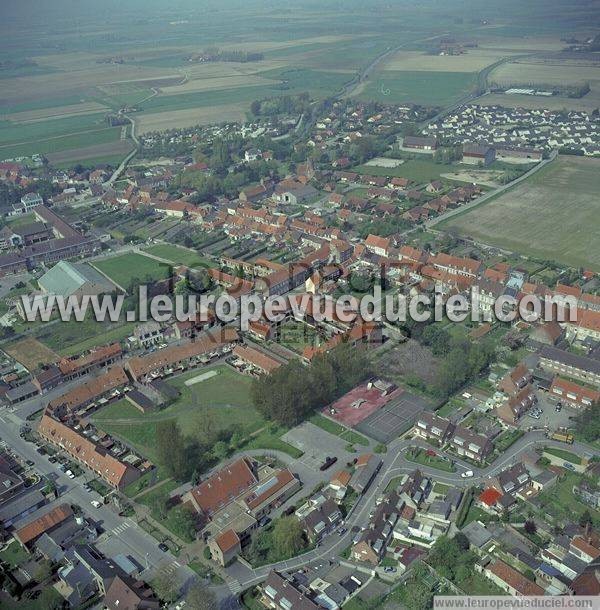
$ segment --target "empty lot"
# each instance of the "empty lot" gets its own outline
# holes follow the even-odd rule
[[[442,229],[451,229],[481,242],[545,259],[549,259],[576,267],[582,266],[600,270],[600,250],[591,246],[596,242],[600,225],[600,204],[597,195],[600,185],[600,161],[577,157],[561,156],[528,179],[496,198],[438,225]]]

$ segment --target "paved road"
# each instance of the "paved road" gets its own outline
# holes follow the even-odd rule
[[[235,593],[257,584],[265,579],[271,569],[285,570],[296,569],[315,561],[333,558],[350,545],[354,535],[351,531],[351,527],[365,525],[376,498],[393,478],[413,472],[417,468],[437,481],[459,487],[465,487],[483,483],[503,469],[517,462],[521,454],[540,445],[554,446],[564,448],[564,444],[546,439],[544,432],[529,432],[511,446],[507,452],[496,460],[487,468],[475,468],[452,455],[457,467],[457,473],[446,473],[429,467],[417,465],[405,459],[405,451],[412,446],[419,446],[430,449],[430,445],[416,439],[403,439],[394,441],[389,445],[387,454],[382,456],[383,464],[381,469],[366,494],[359,499],[355,507],[346,520],[347,533],[342,536],[334,534],[324,539],[320,547],[292,559],[268,565],[255,569],[251,569],[238,562],[227,568],[230,586]],[[595,453],[586,445],[575,443],[570,449],[578,454],[590,457]],[[462,478],[460,473],[470,469],[475,473],[473,478]]]
[[[130,556],[145,569],[141,576],[147,581],[160,571],[165,571],[174,579],[177,584],[184,588],[194,579],[195,573],[190,569],[182,565],[169,553],[164,553],[158,549],[156,540],[140,528],[130,519],[121,517],[112,510],[111,505],[104,505],[98,509],[92,507],[90,503],[92,499],[99,499],[98,494],[86,492],[82,487],[83,477],[71,480],[48,461],[46,456],[40,456],[36,451],[36,446],[20,438],[19,433],[23,420],[15,413],[2,409],[0,413],[0,435],[13,450],[25,460],[32,460],[35,464],[34,468],[41,474],[55,481],[61,496],[53,503],[67,502],[81,506],[84,512],[95,522],[101,526],[104,532],[97,542],[97,548],[108,556],[113,556],[121,552]]]

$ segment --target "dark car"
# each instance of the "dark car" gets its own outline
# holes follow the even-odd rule
[[[331,466],[337,462],[337,457],[333,456],[332,458],[331,456],[326,458],[325,462],[321,465],[320,470],[324,471],[331,467]]]
[[[34,466],[35,464],[35,462],[31,460],[26,460],[26,465],[30,467]]]
[[[163,543],[160,543],[158,546],[159,549],[164,552],[168,552],[169,549],[167,545]]]

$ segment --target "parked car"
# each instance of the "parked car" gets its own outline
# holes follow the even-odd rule
[[[54,464],[55,463],[57,462],[57,458],[54,456],[50,456],[48,459],[49,462]]]
[[[394,573],[398,570],[394,567],[390,566],[385,566],[383,570],[384,572],[389,573]]]
[[[321,466],[319,470],[324,471],[331,467],[332,465],[336,463],[338,458],[334,456],[333,457],[329,456],[325,460],[323,464]]]
[[[464,478],[470,478],[474,476],[474,472],[472,470],[468,470],[462,473],[461,472],[461,477]]]
[[[562,466],[570,470],[574,471],[575,469],[576,468],[572,464],[568,462],[564,462]]]
[[[96,500],[92,500],[91,503],[91,504],[93,507],[98,509],[99,508],[102,506],[102,503]]]
[[[26,460],[26,465],[30,467],[34,466],[35,464],[35,462],[31,460]]]
[[[163,543],[160,543],[158,546],[159,549],[164,552],[168,552],[169,549],[167,545]]]

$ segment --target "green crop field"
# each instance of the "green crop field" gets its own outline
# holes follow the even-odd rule
[[[370,77],[358,95],[359,99],[376,101],[389,104],[411,103],[442,106],[451,104],[470,92],[476,84],[477,77],[475,73],[465,72],[402,71],[389,70],[377,73]]]
[[[120,139],[121,127],[115,127],[113,128],[107,128],[58,137],[54,137],[47,139],[34,139],[29,142],[25,142],[21,144],[12,144],[0,146],[0,158],[13,158],[21,156],[30,156],[35,154],[48,155],[48,154],[84,148],[88,146],[118,142]]]
[[[323,94],[332,94],[339,90],[352,77],[351,73],[330,72],[326,71],[300,67],[288,67],[280,69],[279,68],[258,73],[261,77],[273,79],[277,81],[282,81],[285,87],[291,91],[305,91],[310,92],[314,95]]]
[[[449,230],[485,243],[546,260],[551,260],[577,267],[581,266],[600,271],[600,250],[590,247],[597,238],[600,228],[600,209],[597,198],[600,187],[600,160],[577,157],[561,156],[525,181],[482,204],[437,225],[436,229]]]
[[[169,275],[169,266],[144,255],[133,253],[125,254],[93,262],[94,266],[109,277],[115,283],[126,290],[134,280],[142,282],[149,278],[153,280],[165,279]]]

